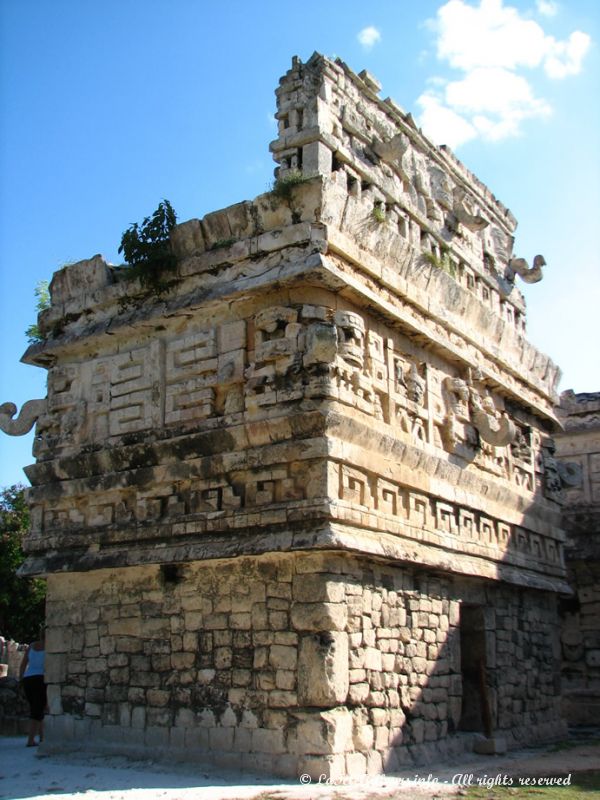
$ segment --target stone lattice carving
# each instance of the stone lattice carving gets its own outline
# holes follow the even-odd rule
[[[8,435],[17,436],[23,435],[28,433],[41,415],[45,414],[47,407],[47,400],[43,399],[26,401],[22,407],[19,416],[15,418],[17,411],[17,406],[10,402],[0,405],[0,429]]]

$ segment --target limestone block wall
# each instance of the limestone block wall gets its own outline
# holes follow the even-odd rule
[[[563,706],[565,715],[571,724],[596,724],[600,716],[600,393],[578,393],[568,391],[562,393],[559,414],[565,430],[556,437],[558,463],[568,462],[579,467],[581,481],[574,481],[566,491],[566,501],[563,513],[564,526],[567,532],[565,555],[569,581],[574,593],[571,599],[563,603],[561,636],[562,650]]]
[[[551,633],[557,614],[552,594],[527,590],[516,593],[488,582],[462,583],[401,566],[394,567],[346,555],[321,553],[240,558],[226,561],[140,567],[50,576],[47,645],[51,735],[56,741],[79,740],[123,752],[146,746],[188,758],[203,758],[285,774],[365,775],[460,752],[470,744],[472,734],[458,732],[465,716],[464,703],[475,703],[464,688],[464,667],[461,663],[461,604],[480,606],[494,726],[518,742],[561,733],[556,684],[558,662]]]

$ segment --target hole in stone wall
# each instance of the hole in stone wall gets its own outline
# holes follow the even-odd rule
[[[329,632],[323,632],[316,635],[316,637],[320,647],[328,648],[332,645],[334,641],[334,636]]]
[[[493,256],[489,252],[485,251],[483,254],[483,260],[485,269],[490,273],[493,273],[495,270],[495,260]]]
[[[183,580],[183,565],[179,564],[162,564],[160,567],[161,580],[165,586],[170,585],[176,585]]]
[[[575,595],[569,597],[559,598],[559,613],[561,617],[567,614],[576,614],[580,612],[581,606],[579,598]]]

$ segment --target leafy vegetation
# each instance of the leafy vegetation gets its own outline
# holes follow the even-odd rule
[[[271,193],[276,197],[285,201],[289,201],[293,190],[297,186],[305,183],[310,179],[302,174],[302,172],[298,170],[292,170],[283,177],[276,180],[271,189]]]
[[[450,256],[450,252],[444,249],[440,257],[430,252],[423,253],[425,260],[432,265],[444,271],[452,277],[456,278],[456,267]]]
[[[373,219],[379,224],[385,223],[386,215],[385,210],[382,204],[376,204],[373,208],[372,213]]]
[[[229,238],[216,240],[210,247],[209,250],[216,250],[228,247],[235,243],[238,240],[234,237]]]
[[[164,199],[150,217],[145,217],[141,224],[134,223],[123,233],[118,251],[123,254],[126,263],[130,265],[128,272],[128,277],[139,277],[143,285],[160,288],[162,274],[174,268],[176,261],[170,245],[170,233],[176,223],[176,213],[168,200]]]
[[[35,294],[37,299],[36,308],[38,314],[50,307],[51,300],[49,290],[49,281],[41,281],[36,285]],[[44,341],[44,338],[40,332],[37,322],[28,327],[25,332],[27,339],[30,344],[34,344]]]
[[[42,579],[30,579],[18,577],[17,572],[25,558],[22,548],[22,539],[29,527],[29,513],[25,502],[24,487],[17,484],[0,491],[0,631],[2,635],[20,642],[30,641],[36,638],[39,627],[44,622],[46,584]]]

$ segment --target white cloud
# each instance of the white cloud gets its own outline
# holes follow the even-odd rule
[[[424,131],[435,141],[455,148],[477,136],[477,129],[463,117],[444,104],[444,100],[435,91],[427,91],[417,101],[421,107],[420,122]]]
[[[536,0],[536,4],[537,10],[540,15],[551,17],[555,16],[558,12],[558,4],[552,0]]]
[[[427,25],[436,35],[437,58],[451,67],[464,73],[461,79],[449,81],[432,80],[433,87],[426,90],[416,102],[422,107],[421,125],[434,140],[456,146],[477,136],[492,140],[518,135],[524,119],[547,117],[552,110],[546,101],[536,96],[528,80],[522,74],[523,70],[542,69],[550,79],[560,79],[579,73],[591,42],[590,37],[581,31],[575,31],[567,39],[559,41],[547,34],[537,22],[521,15],[516,8],[504,4],[504,0],[480,0],[477,6],[463,0],[448,0],[438,10],[436,18]],[[538,10],[548,16],[557,5],[549,0],[538,0]]]
[[[532,67],[540,64],[544,48],[544,32],[536,22],[521,18],[517,10],[511,7],[504,7],[502,0],[481,0],[479,7],[474,7],[461,0],[450,0],[438,10],[436,29],[438,33],[437,54],[439,59],[448,61],[450,66],[464,70],[469,70],[479,66],[494,66],[512,69],[522,65]]]
[[[544,62],[544,69],[549,78],[561,79],[569,75],[577,75],[581,70],[583,59],[590,47],[591,39],[587,34],[579,31],[574,31],[565,42],[556,42],[552,37],[548,37],[551,41],[548,46],[548,53]]]
[[[381,39],[381,35],[378,29],[373,26],[367,26],[358,33],[357,38],[361,45],[366,49],[371,49]]]
[[[535,98],[528,82],[522,77],[506,69],[494,67],[479,67],[468,72],[463,80],[452,82],[446,85],[445,98],[447,103],[461,113],[486,112],[499,115],[504,115],[514,111],[530,109],[532,114],[545,113],[546,107],[544,102]]]
[[[506,69],[481,67],[466,73],[464,79],[442,84],[438,81],[417,100],[423,111],[420,119],[423,130],[436,141],[442,142],[454,148],[478,136],[491,141],[496,141],[519,134],[521,124],[525,119],[550,116],[551,108],[545,101],[535,97],[529,84],[524,78]]]

